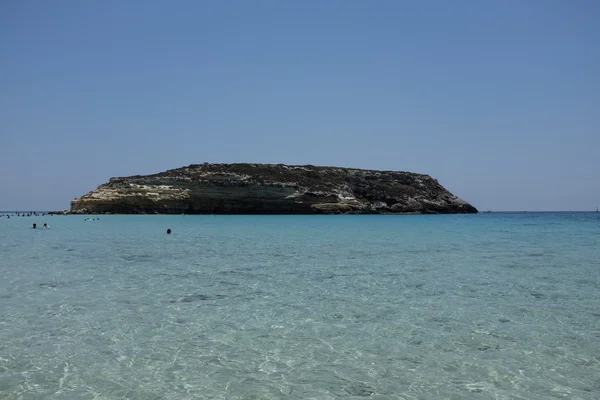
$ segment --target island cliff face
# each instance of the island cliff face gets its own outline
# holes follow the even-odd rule
[[[263,164],[213,164],[205,163],[171,170],[153,175],[113,178],[93,191],[71,202],[71,213],[103,213],[134,214],[148,213],[171,214],[322,214],[441,213],[478,213],[473,206],[453,195],[428,175],[404,172],[365,170],[349,168]]]

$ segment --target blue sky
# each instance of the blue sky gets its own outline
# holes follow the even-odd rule
[[[0,5],[0,209],[67,209],[71,199],[90,191],[114,176],[153,173],[194,163],[211,162],[254,162],[326,165],[411,171],[430,174],[448,189],[483,210],[591,210],[600,204],[600,3],[596,0],[482,1],[285,1],[77,1],[5,0]]]

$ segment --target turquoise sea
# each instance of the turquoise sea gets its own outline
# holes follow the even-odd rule
[[[585,399],[600,399],[600,213],[494,213],[473,215],[367,216],[58,216],[0,218],[0,398],[5,399]],[[38,229],[46,222],[50,229]]]

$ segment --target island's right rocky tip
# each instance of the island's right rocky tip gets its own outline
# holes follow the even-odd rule
[[[111,178],[107,183],[71,202],[70,213],[77,214],[113,213],[118,214],[381,214],[441,214],[478,213],[477,209],[467,202],[455,196],[428,175],[397,171],[384,171],[305,165],[263,164],[213,164],[205,163],[191,165],[151,175]]]

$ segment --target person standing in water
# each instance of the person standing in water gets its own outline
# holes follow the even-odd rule
[[[36,229],[37,226],[36,223],[33,223],[33,229]]]

